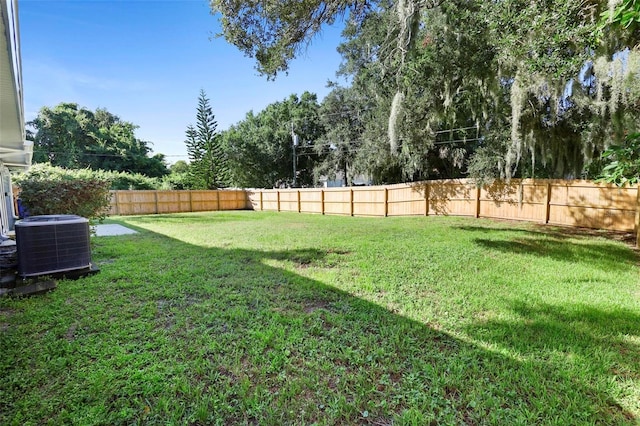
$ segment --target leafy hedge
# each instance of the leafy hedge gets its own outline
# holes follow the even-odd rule
[[[30,215],[67,214],[75,214],[93,220],[101,220],[105,217],[109,207],[111,197],[109,191],[111,187],[111,180],[102,172],[95,172],[87,169],[69,170],[44,164],[38,164],[31,167],[28,172],[14,176],[14,183],[20,188],[19,197],[22,203],[27,209]]]
[[[27,173],[18,174],[13,176],[13,181],[20,189],[20,199],[31,215],[54,214],[75,214],[92,219],[102,220],[105,216],[109,206],[110,195],[108,190],[141,190],[174,189],[189,189],[189,184],[186,173],[179,173],[166,176],[161,179],[148,177],[143,175],[123,172],[105,171],[96,171],[88,169],[66,169],[48,164],[34,164]]]
[[[123,172],[103,171],[98,171],[97,174],[107,179],[111,182],[111,189],[116,190],[148,190],[159,189],[160,185],[160,180],[156,178],[152,178],[139,174],[135,174]]]

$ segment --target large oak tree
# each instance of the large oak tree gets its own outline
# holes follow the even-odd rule
[[[148,142],[138,139],[135,135],[136,126],[102,108],[92,111],[75,103],[61,103],[54,107],[42,107],[35,119],[26,124],[30,127],[29,137],[34,143],[33,163],[48,163],[69,169],[88,168],[95,170],[120,171],[132,173],[138,173],[151,177],[158,177],[169,174],[163,153],[150,156],[151,150]]]

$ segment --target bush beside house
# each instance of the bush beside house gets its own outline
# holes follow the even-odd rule
[[[106,173],[86,169],[74,170],[67,170],[62,168],[39,164],[34,166],[27,172],[14,176],[14,183],[19,187],[19,198],[28,211],[30,215],[69,214],[75,214],[89,219],[93,221],[101,221],[105,217],[109,207],[111,182]]]

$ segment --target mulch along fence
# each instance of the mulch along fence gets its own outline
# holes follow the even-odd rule
[[[490,186],[478,188],[472,180],[449,180],[381,186],[301,189],[274,189],[195,191],[113,191],[110,214],[120,215],[251,209],[259,211],[275,211],[358,216],[378,216],[443,215],[511,219],[559,225],[631,232],[639,230],[640,212],[640,198],[637,186],[620,187],[586,181],[542,180],[514,180],[508,183],[497,182]]]

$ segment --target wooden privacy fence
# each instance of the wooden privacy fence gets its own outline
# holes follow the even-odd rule
[[[277,211],[341,215],[368,216],[447,215],[521,220],[560,225],[623,231],[632,231],[638,227],[640,201],[637,187],[620,187],[584,181],[544,180],[514,180],[509,183],[497,182],[490,186],[478,188],[472,180],[433,181],[385,186],[305,189],[280,189],[248,190],[248,198],[254,210]]]
[[[117,190],[111,192],[111,203],[108,215],[136,215],[208,211],[231,210],[240,210],[248,208],[247,192],[243,190],[206,190],[198,191],[182,190],[166,191],[144,190]]]
[[[333,215],[374,216],[447,215],[520,220],[560,225],[640,233],[640,195],[637,187],[620,187],[584,181],[542,180],[513,180],[509,183],[499,182],[479,189],[472,180],[447,180],[384,186],[335,188],[184,191],[112,191],[112,201],[109,214],[118,215],[149,214],[250,209],[261,211],[282,211]]]

